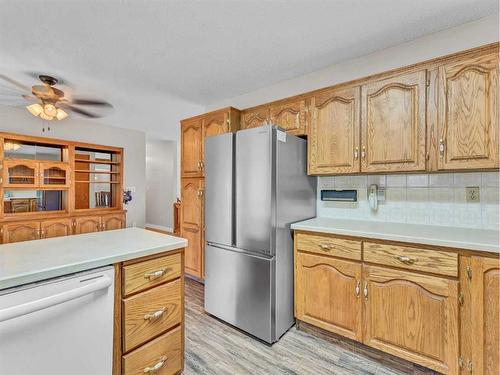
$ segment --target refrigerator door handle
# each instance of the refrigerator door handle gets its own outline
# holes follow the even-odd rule
[[[6,321],[18,317],[25,315],[73,300],[108,287],[112,285],[113,280],[107,276],[103,276],[94,282],[81,287],[36,300],[15,306],[14,306],[0,310],[0,322]]]
[[[206,244],[213,247],[242,254],[256,258],[269,260],[274,258],[274,256],[264,253],[259,253],[238,248],[233,247],[226,245],[210,242],[207,241]]]

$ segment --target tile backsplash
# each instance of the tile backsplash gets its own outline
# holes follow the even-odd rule
[[[394,175],[367,175],[318,177],[317,216],[328,217],[395,222],[399,222],[488,229],[499,229],[499,172],[472,172],[470,173],[412,174]],[[319,192],[323,189],[356,189],[358,193],[358,202],[343,202],[321,201]],[[372,211],[367,200],[367,187],[371,184],[375,184],[386,189],[386,202],[379,202],[378,211]],[[472,203],[466,202],[466,187],[480,187],[480,201]]]

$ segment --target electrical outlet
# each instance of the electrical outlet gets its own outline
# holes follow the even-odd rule
[[[478,187],[466,187],[466,202],[473,203],[481,202],[480,201],[480,188]]]

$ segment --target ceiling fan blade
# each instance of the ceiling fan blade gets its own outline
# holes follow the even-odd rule
[[[93,99],[75,98],[71,98],[70,101],[72,104],[79,105],[87,105],[100,106],[113,107],[111,104],[105,101],[101,100]]]
[[[0,79],[1,79],[22,90],[26,92],[31,92],[31,88],[17,81],[2,74],[0,74]]]
[[[77,107],[70,105],[61,105],[61,107],[65,108],[71,111],[79,114],[86,117],[93,118],[98,118],[102,117],[101,115],[83,110]]]
[[[40,100],[36,97],[31,95],[22,95],[22,98],[26,99],[24,100],[32,101],[36,101]]]

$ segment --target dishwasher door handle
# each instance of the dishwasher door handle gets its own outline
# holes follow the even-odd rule
[[[96,280],[96,281],[81,287],[76,288],[36,300],[3,309],[0,310],[0,322],[6,321],[18,317],[25,315],[73,300],[97,291],[102,289],[106,289],[112,285],[113,280],[107,276],[103,276]]]

